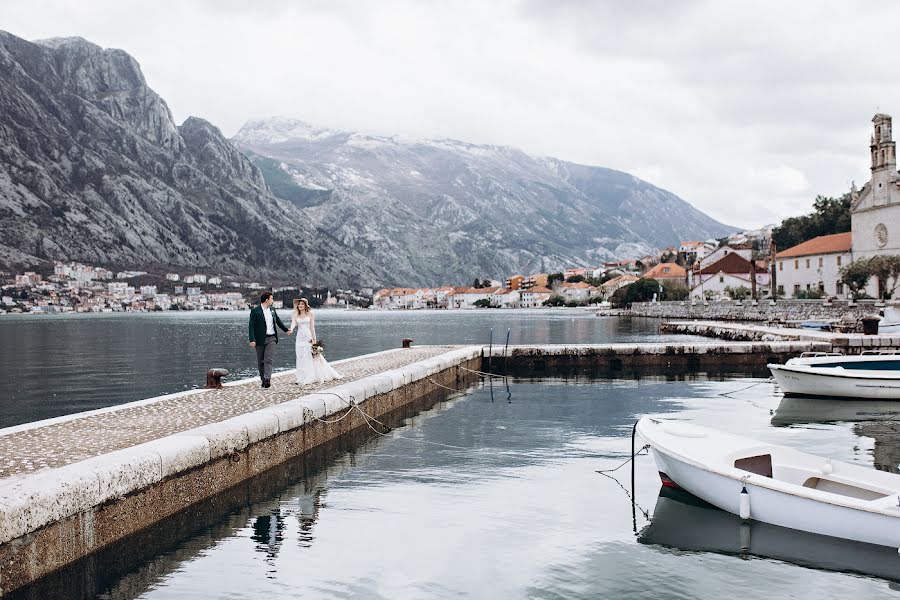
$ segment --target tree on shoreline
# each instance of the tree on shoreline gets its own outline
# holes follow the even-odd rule
[[[797,245],[810,239],[820,236],[851,231],[850,213],[851,195],[848,193],[838,198],[818,195],[814,202],[814,211],[810,214],[786,219],[773,231],[772,238],[777,248],[783,250]]]

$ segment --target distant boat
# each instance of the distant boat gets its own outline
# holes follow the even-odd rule
[[[784,365],[774,364],[767,365],[784,394],[838,398],[888,400],[900,400],[900,354],[868,354],[849,356],[826,353],[804,353],[801,357],[788,360]]]
[[[900,335],[900,307],[896,306],[889,306],[884,309],[884,315],[879,322],[879,335]]]
[[[637,434],[650,445],[664,485],[676,486],[721,509],[748,519],[823,535],[890,547],[896,550],[900,545],[900,475],[811,455],[796,450],[678,421],[666,421],[645,417],[637,423]]]
[[[778,560],[809,568],[831,571],[850,572],[900,582],[900,557],[894,548],[810,533],[754,521],[743,521],[737,516],[721,510],[683,491],[662,487],[653,513],[651,523],[642,530],[638,538],[639,543],[696,552],[709,552],[739,556],[754,556]]]

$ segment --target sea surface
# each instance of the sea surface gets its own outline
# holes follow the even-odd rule
[[[257,375],[255,351],[247,346],[248,312],[181,312],[35,316],[9,315],[0,318],[0,427],[125,403],[205,385],[206,370],[215,367],[227,368],[233,380]],[[602,343],[693,339],[685,336],[659,336],[659,320],[600,317],[581,309],[539,310],[407,311],[320,310],[316,312],[318,337],[325,342],[327,359],[334,360],[400,347],[403,338],[412,338],[416,344],[505,344],[509,333],[509,344]],[[292,368],[295,357],[292,338],[282,337],[275,356],[276,371]],[[280,310],[279,315],[290,325],[290,310]]]
[[[491,378],[439,398],[386,435],[375,435],[317,458],[302,457],[187,512],[13,597],[18,598],[100,598],[132,600],[345,598],[407,600],[427,598],[554,599],[658,599],[896,598],[900,561],[896,549],[863,545],[755,523],[744,524],[736,517],[685,498],[660,496],[660,482],[651,456],[640,455],[634,460],[636,484],[631,502],[631,430],[642,414],[682,419],[841,460],[896,472],[899,449],[896,408],[888,403],[785,400],[763,372],[707,375],[701,372],[623,380],[611,377],[532,380]]]

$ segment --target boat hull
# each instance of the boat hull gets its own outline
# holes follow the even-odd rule
[[[769,365],[770,370],[784,395],[794,395],[859,399],[886,400],[900,400],[900,379],[875,377],[850,370],[842,370],[840,373],[832,369],[833,373],[822,373],[830,369],[818,369],[798,367],[789,367],[782,365]]]
[[[659,471],[685,490],[716,507],[736,515],[740,515],[740,494],[745,485],[750,498],[750,518],[761,522],[824,535],[896,548],[900,546],[900,518],[848,508],[805,498],[755,485],[750,481],[743,483],[739,480],[695,467],[663,452],[653,446],[653,455]]]

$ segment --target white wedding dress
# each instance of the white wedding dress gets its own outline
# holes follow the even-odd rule
[[[312,346],[311,341],[312,337],[309,316],[298,319],[294,316],[291,326],[295,331],[296,339],[295,343],[296,355],[296,384],[303,385],[326,382],[335,379],[342,379],[341,374],[328,364],[323,355],[312,356]]]

